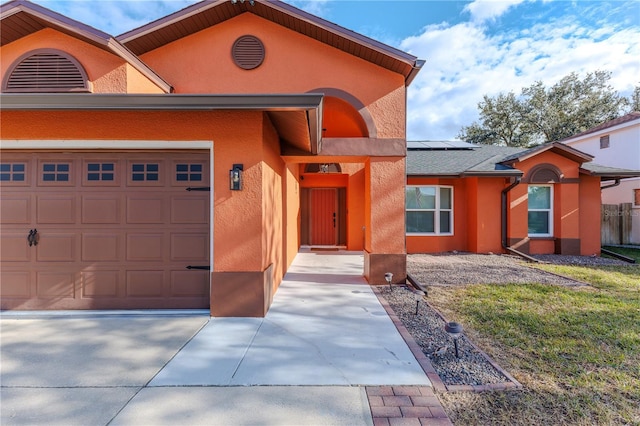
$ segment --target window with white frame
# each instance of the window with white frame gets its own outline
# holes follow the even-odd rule
[[[406,234],[453,235],[453,187],[447,186],[406,186]]]
[[[529,236],[553,236],[553,185],[528,185],[528,232]]]

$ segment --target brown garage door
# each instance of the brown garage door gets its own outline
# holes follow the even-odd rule
[[[186,268],[191,265],[206,268],[209,262],[209,153],[200,151],[188,152],[29,152],[3,151],[0,160],[0,238],[0,293],[2,309],[112,309],[207,308],[209,304],[209,270]],[[188,187],[206,190],[187,191]]]

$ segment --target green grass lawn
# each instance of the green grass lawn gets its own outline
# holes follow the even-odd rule
[[[606,246],[602,247],[608,250],[625,256],[636,260],[636,264],[640,264],[640,249],[627,248],[619,247]],[[603,254],[604,257],[610,257],[604,254]]]
[[[524,385],[524,391],[484,393],[479,395],[442,394],[443,403],[456,424],[562,424],[581,425],[640,424],[640,266],[592,267],[548,265],[537,265],[541,269],[575,278],[593,286],[570,288],[532,283],[524,285],[473,285],[454,290],[432,288],[433,304],[461,322],[469,329],[468,335]]]

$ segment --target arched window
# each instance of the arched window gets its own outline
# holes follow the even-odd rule
[[[560,183],[563,177],[562,172],[555,166],[551,164],[539,164],[532,168],[527,175],[526,180],[528,184],[528,235],[531,237],[552,237],[554,234],[554,183]]]
[[[86,72],[77,60],[71,56],[61,51],[49,49],[39,49],[28,53],[19,58],[9,69],[2,86],[3,91],[8,92],[89,92],[90,88]]]

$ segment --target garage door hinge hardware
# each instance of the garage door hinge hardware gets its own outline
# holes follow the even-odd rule
[[[193,269],[200,270],[210,270],[210,266],[209,265],[203,266],[194,266],[190,265],[185,268],[191,270]]]
[[[210,187],[187,187],[186,190],[189,191],[210,191]]]
[[[37,234],[37,229],[32,229],[31,231],[30,229],[28,236],[27,235],[27,240],[29,244],[30,248],[31,246],[35,246],[37,245],[39,241],[39,237]]]

